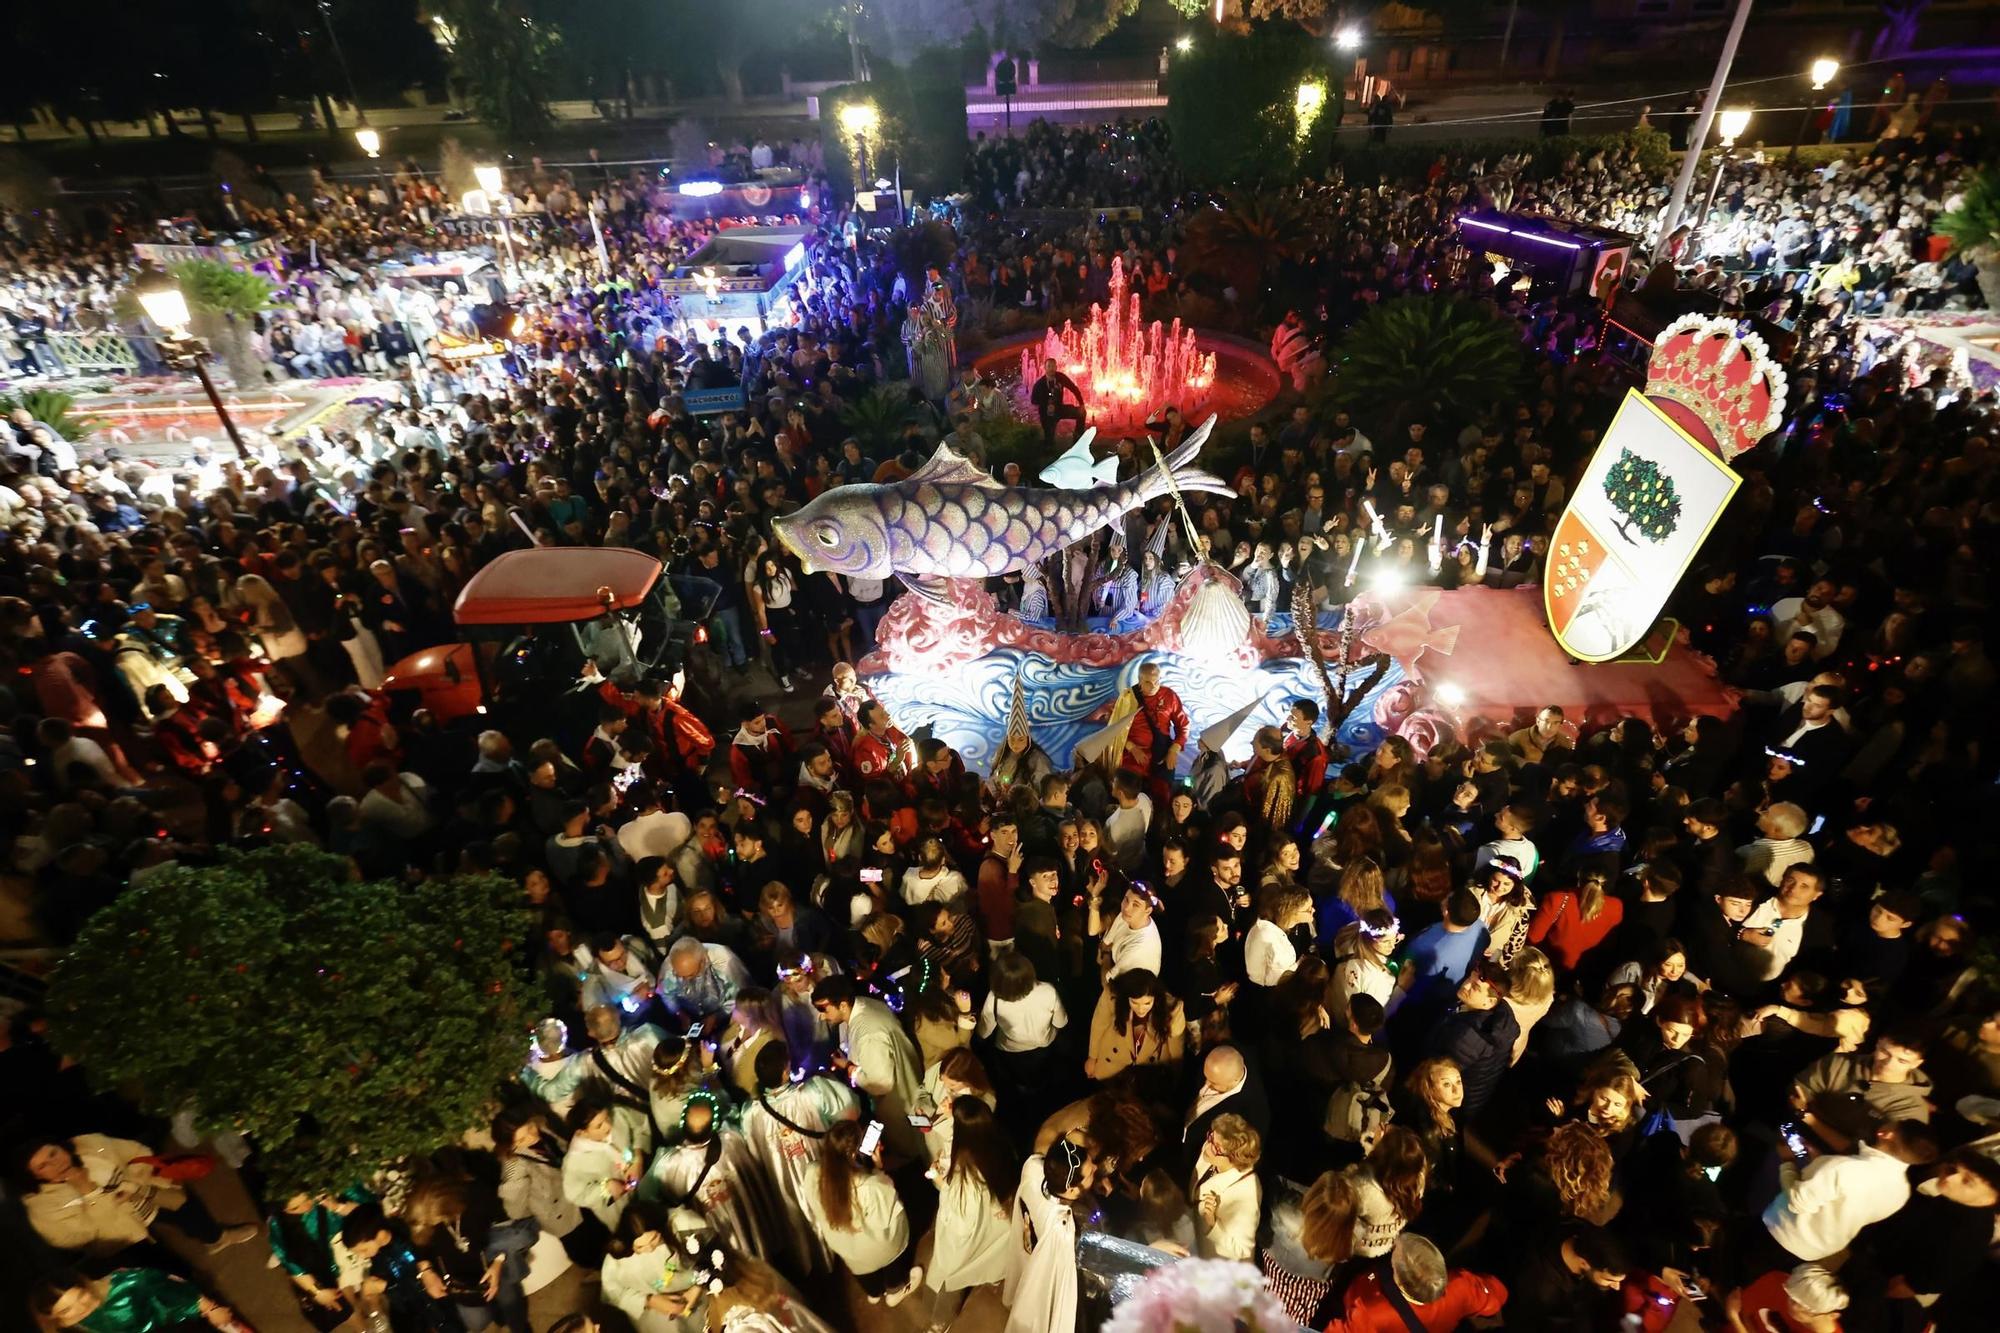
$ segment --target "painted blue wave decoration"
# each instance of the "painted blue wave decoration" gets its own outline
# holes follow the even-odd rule
[[[1021,667],[1033,737],[1060,767],[1069,765],[1075,744],[1103,726],[1097,719],[1121,692],[1133,687],[1140,666],[1151,659],[1160,662],[1163,683],[1180,695],[1196,733],[1256,699],[1260,705],[1233,734],[1224,751],[1231,760],[1248,759],[1255,730],[1263,725],[1282,725],[1294,697],[1322,698],[1317,672],[1306,658],[1276,658],[1247,670],[1234,665],[1217,666],[1176,654],[1144,654],[1114,668],[1055,662],[1039,654],[1004,647],[963,665],[936,672],[887,672],[865,678],[901,729],[909,732],[928,723],[932,734],[953,747],[972,770],[985,774],[1003,741],[1017,664]],[[1394,664],[1351,714],[1336,738],[1358,756],[1373,751],[1385,734],[1374,722],[1374,698],[1402,679],[1401,668]],[[1182,755],[1181,772],[1186,772],[1195,757],[1192,745]]]

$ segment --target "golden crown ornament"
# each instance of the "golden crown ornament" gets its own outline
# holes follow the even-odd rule
[[[1645,393],[1697,439],[1706,441],[1726,461],[1746,451],[1781,423],[1786,396],[1786,377],[1758,335],[1739,333],[1735,320],[1694,314],[1680,317],[1662,329],[1649,362]]]

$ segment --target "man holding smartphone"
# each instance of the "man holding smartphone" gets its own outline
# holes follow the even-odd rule
[[[920,1159],[925,1155],[920,1134],[907,1118],[916,1103],[922,1081],[919,1054],[894,1011],[882,1000],[862,993],[852,977],[834,976],[821,979],[813,989],[813,1008],[836,1031],[836,1048],[831,1058],[832,1068],[873,1100],[876,1118],[883,1124],[885,1152],[904,1159]]]

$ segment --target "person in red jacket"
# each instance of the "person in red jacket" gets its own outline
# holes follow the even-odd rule
[[[1506,1303],[1507,1289],[1497,1278],[1464,1270],[1448,1270],[1442,1254],[1429,1239],[1406,1232],[1396,1240],[1387,1276],[1377,1267],[1356,1278],[1347,1289],[1343,1315],[1328,1324],[1326,1333],[1414,1333],[1419,1328],[1428,1333],[1450,1333],[1470,1318],[1495,1316]]]
[[[901,785],[910,775],[911,748],[906,737],[890,723],[887,710],[877,701],[871,699],[861,705],[858,720],[861,728],[854,742],[853,753],[856,772],[864,783],[879,780]]]
[[[1621,923],[1625,912],[1622,900],[1607,893],[1607,876],[1593,868],[1580,874],[1577,888],[1557,890],[1544,896],[1531,921],[1528,942],[1542,949],[1563,973],[1575,970],[1585,954],[1604,942]]]
[[[733,781],[738,789],[754,793],[768,801],[788,796],[793,786],[796,750],[791,737],[779,720],[765,711],[754,699],[744,706],[740,725],[730,747],[729,763]]]
[[[378,759],[400,765],[403,755],[399,733],[389,720],[389,705],[386,695],[372,695],[357,686],[328,697],[323,705],[324,711],[334,722],[341,736],[348,760],[357,775]]]
[[[1325,745],[1315,732],[1321,715],[1319,705],[1307,697],[1293,700],[1283,740],[1286,753],[1292,760],[1298,781],[1298,791],[1302,801],[1317,797],[1325,785],[1329,755]]]
[[[801,737],[802,745],[817,744],[831,756],[843,783],[852,783],[854,771],[854,738],[839,700],[824,694],[816,704],[815,725]]]
[[[1166,786],[1189,736],[1190,720],[1177,692],[1162,684],[1159,663],[1149,661],[1141,666],[1132,693],[1138,707],[1129,731],[1121,766],[1144,776],[1157,790],[1153,796],[1157,805],[1165,803]]]
[[[630,695],[624,694],[609,680],[600,685],[600,696],[623,709],[633,725],[642,729],[652,739],[656,753],[670,769],[698,774],[705,768],[716,747],[714,737],[707,725],[679,702],[679,688],[651,677],[641,681]]]

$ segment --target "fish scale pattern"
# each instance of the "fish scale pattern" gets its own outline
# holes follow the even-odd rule
[[[912,489],[884,487],[878,501],[897,570],[915,575],[972,576],[1039,562],[1108,525],[1143,502],[1142,488],[1134,482],[1092,493],[994,488],[972,485],[924,483]]]

